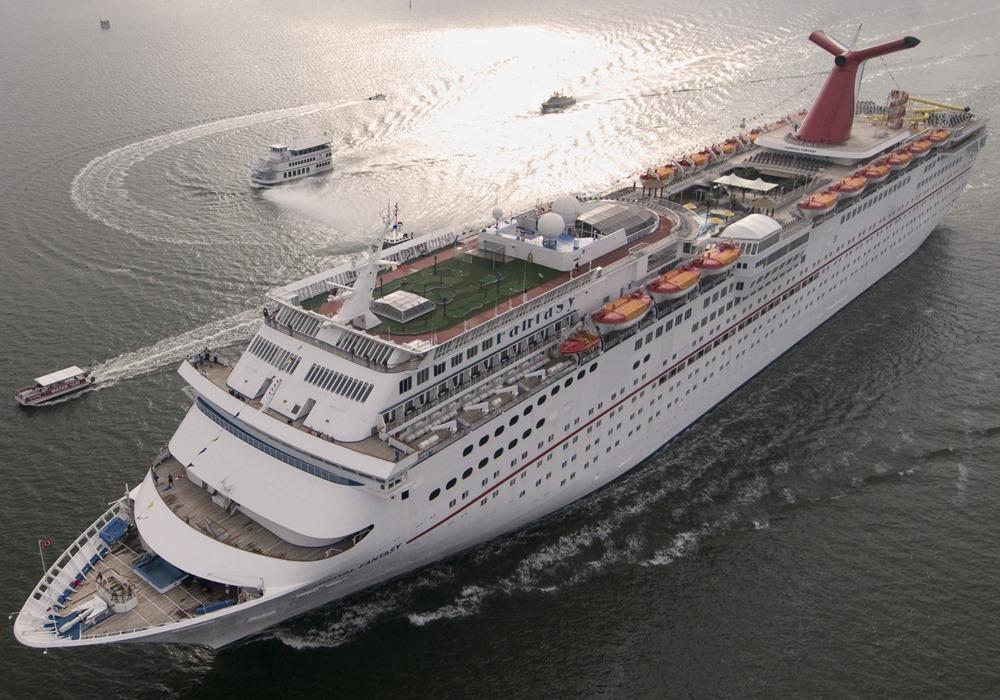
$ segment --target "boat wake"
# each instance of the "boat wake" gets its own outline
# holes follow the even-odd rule
[[[95,382],[88,388],[49,402],[53,405],[73,400],[89,393],[111,387],[122,381],[140,377],[174,365],[208,347],[215,349],[227,347],[247,340],[260,322],[259,309],[250,309],[227,318],[217,320],[163,340],[149,346],[124,353],[95,365],[91,371]]]
[[[112,228],[150,242],[177,243],[176,236],[165,235],[159,236],[147,230],[140,230],[136,222],[153,220],[170,225],[184,224],[186,220],[141,204],[132,199],[125,184],[126,178],[133,167],[155,153],[198,139],[263,124],[304,117],[318,112],[335,110],[362,103],[362,99],[337,104],[323,102],[232,117],[175,130],[120,147],[93,159],[78,172],[71,185],[71,197],[74,204],[85,215]],[[184,241],[197,244],[197,240]]]

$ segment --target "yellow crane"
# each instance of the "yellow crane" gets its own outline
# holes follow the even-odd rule
[[[971,107],[963,107],[941,102],[938,102],[917,97],[910,95],[908,98],[909,101],[927,105],[945,110],[968,112],[971,111]],[[924,112],[929,110],[920,110]]]

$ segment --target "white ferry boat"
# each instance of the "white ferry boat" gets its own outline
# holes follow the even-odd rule
[[[251,185],[255,188],[265,188],[283,184],[328,171],[333,167],[330,141],[324,137],[296,141],[289,145],[276,144],[270,146],[270,151],[267,157],[259,160],[251,175]]]
[[[94,379],[87,370],[73,366],[48,374],[44,375],[35,379],[33,384],[18,388],[15,393],[15,399],[23,406],[36,406],[45,404],[65,395],[79,391],[91,385]]]
[[[810,38],[837,56],[834,74],[805,118],[786,118],[732,138],[731,149],[707,147],[706,163],[650,188],[626,189],[582,200],[567,196],[462,236],[422,236],[384,251],[376,240],[361,261],[344,264],[268,292],[264,321],[236,363],[203,354],[178,369],[195,401],[143,479],[80,533],[29,594],[13,626],[17,640],[33,647],[68,647],[125,642],[179,642],[221,647],[314,608],[525,526],[611,482],[640,463],[913,254],[957,199],[986,140],[985,122],[970,112],[921,112],[893,107],[854,113],[854,72],[863,60],[916,45],[910,38],[852,52],[819,32]],[[704,194],[736,170],[767,214],[733,209],[722,224],[703,234]],[[799,204],[833,184],[872,171],[874,182],[823,211],[804,215]],[[874,167],[891,155],[925,151],[898,169]]]

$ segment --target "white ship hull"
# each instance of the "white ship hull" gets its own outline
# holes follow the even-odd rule
[[[259,632],[282,621],[525,526],[597,490],[639,464],[913,254],[935,228],[962,191],[983,138],[977,136],[952,152],[936,151],[936,156],[889,182],[868,208],[861,197],[827,218],[803,223],[809,240],[787,253],[765,284],[740,290],[738,270],[629,336],[560,376],[558,400],[547,391],[527,397],[419,464],[420,476],[408,501],[392,501],[391,517],[376,522],[371,534],[345,553],[303,567],[300,580],[255,600],[193,619],[158,627],[79,640],[63,639],[34,630],[30,599],[14,627],[20,642],[35,646],[70,646],[116,642],[185,642],[220,647]],[[463,466],[528,428],[535,430],[531,438],[522,437],[523,458],[493,460],[490,467],[431,501],[426,496],[431,487],[459,474]],[[462,449],[508,425],[514,414],[524,416],[516,428],[467,456]],[[188,422],[202,419],[193,408],[178,434]],[[533,403],[536,408],[528,420],[524,410]],[[549,398],[543,411],[538,397]],[[675,327],[659,335],[669,321]]]

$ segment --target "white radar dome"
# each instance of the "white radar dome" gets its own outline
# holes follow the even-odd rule
[[[565,223],[563,217],[554,211],[550,211],[542,215],[538,220],[537,228],[540,234],[546,239],[556,239],[565,230]]]
[[[492,213],[492,218],[495,220],[499,220],[503,218],[503,209],[498,206],[493,208]]]
[[[580,205],[577,199],[572,196],[564,196],[555,200],[552,205],[552,211],[560,215],[567,226],[573,226],[580,212]]]

